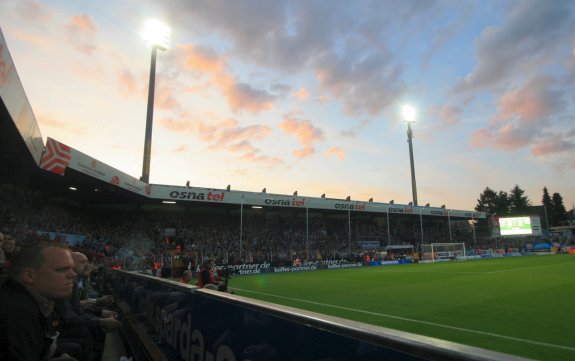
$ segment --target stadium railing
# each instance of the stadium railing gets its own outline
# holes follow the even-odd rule
[[[138,355],[134,355],[134,360],[224,360],[228,361],[263,360],[323,360],[335,356],[339,360],[373,360],[434,361],[457,360],[482,361],[492,360],[509,361],[524,361],[528,359],[515,356],[353,321],[251,299],[227,293],[203,289],[149,276],[122,271],[110,270],[113,274],[116,296],[122,306],[123,317],[128,320],[132,339],[140,341]]]

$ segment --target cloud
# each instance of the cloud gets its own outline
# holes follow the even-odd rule
[[[174,95],[176,87],[173,82],[168,79],[164,79],[167,81],[161,82],[156,82],[154,97],[154,103],[157,108],[167,110],[177,110],[180,108],[180,104]]]
[[[65,27],[66,31],[66,35],[71,45],[77,50],[87,55],[91,55],[96,48],[95,43],[95,37],[97,30],[91,18],[87,15],[79,15],[77,16],[73,16],[69,23]]]
[[[271,109],[273,105],[273,102],[276,97],[265,90],[253,88],[251,85],[244,83],[233,83],[224,89],[224,93],[227,99],[231,109],[235,112],[243,110],[253,113],[255,113]]]
[[[308,97],[309,95],[306,89],[302,87],[296,92],[292,92],[292,94],[293,96],[301,101],[305,101]]]
[[[186,145],[182,145],[172,150],[171,152],[177,154],[185,154],[190,152],[190,147]]]
[[[351,50],[342,57],[334,53],[321,55],[316,61],[315,76],[322,90],[330,93],[342,103],[345,112],[352,115],[359,115],[366,114],[372,116],[377,116],[386,108],[395,102],[401,95],[405,87],[401,79],[401,66],[392,64],[389,59],[393,58],[384,52],[379,52],[368,54],[354,54]]]
[[[208,27],[214,33],[225,39],[236,59],[262,68],[291,74],[311,71],[316,77],[320,91],[342,103],[345,112],[352,115],[378,116],[399,97],[406,87],[402,79],[402,68],[386,44],[390,37],[388,31],[396,31],[392,25],[404,26],[406,21],[429,10],[434,5],[410,1],[397,1],[392,4],[394,12],[389,12],[389,2],[384,5],[374,2],[368,3],[338,2],[337,6],[330,6],[325,2],[285,2],[281,3],[254,1],[220,3],[211,1],[195,1],[191,2],[180,2],[173,15],[176,22],[199,28]]]
[[[567,139],[561,134],[554,134],[554,136],[546,141],[541,141],[534,145],[531,152],[535,156],[543,156],[555,154],[560,153],[572,152],[575,148],[575,139]]]
[[[27,20],[31,20],[43,22],[49,18],[49,14],[47,10],[37,1],[33,0],[32,1],[20,0],[17,4],[17,10],[20,16],[21,16]]]
[[[459,107],[451,104],[446,104],[431,110],[431,115],[440,118],[440,124],[432,128],[434,131],[448,128],[453,127],[461,123],[460,119],[464,111]]]
[[[222,58],[211,48],[203,46],[196,46],[188,44],[189,45],[178,45],[177,50],[181,53],[183,61],[183,66],[186,70],[203,73],[215,75],[223,74],[225,67],[225,59]]]
[[[119,93],[125,98],[136,96],[141,92],[138,89],[138,85],[136,80],[133,74],[128,70],[124,70],[118,73],[117,78],[118,83]]]
[[[283,160],[277,157],[260,154],[260,150],[251,143],[254,141],[259,141],[267,139],[271,133],[271,128],[264,125],[259,125],[241,126],[237,120],[232,118],[222,119],[211,115],[207,115],[202,119],[186,119],[187,115],[183,114],[180,118],[185,120],[175,120],[171,118],[165,118],[160,120],[160,124],[165,128],[169,130],[180,134],[184,133],[197,135],[201,141],[207,144],[207,148],[213,151],[225,151],[234,154],[237,159],[246,160],[252,162],[256,162],[268,166],[283,164]]]
[[[273,84],[270,88],[270,91],[278,96],[283,96],[288,95],[292,88],[290,85],[286,84],[281,84],[275,83],[277,84]]]
[[[246,111],[252,113],[256,113],[271,109],[276,96],[264,89],[258,89],[249,84],[240,81],[228,73],[227,66],[225,58],[219,56],[214,49],[207,47],[188,45],[178,46],[178,51],[184,56],[181,65],[184,70],[203,76],[207,76],[210,80],[199,88],[188,87],[187,91],[205,90],[204,86],[214,86],[224,95],[232,111],[235,112]]]
[[[562,99],[563,95],[561,91],[552,89],[554,82],[552,78],[547,76],[537,76],[529,81],[521,88],[511,90],[503,94],[498,101],[498,112],[493,118],[494,123],[499,123],[517,119],[520,125],[524,126],[541,121],[552,114],[558,112],[564,105]]]
[[[345,158],[346,152],[340,148],[334,146],[327,151],[325,152],[325,156],[328,157],[334,156],[338,158],[340,160],[344,160]]]
[[[322,130],[313,126],[309,120],[297,120],[294,115],[287,115],[279,125],[280,128],[287,134],[294,135],[304,147],[303,149],[293,151],[294,157],[301,159],[311,157],[315,152],[313,145],[315,142],[322,141],[324,137]]]
[[[486,28],[477,40],[475,52],[477,64],[471,72],[457,82],[455,88],[456,92],[471,90],[477,90],[494,87],[508,80],[510,76],[523,72],[529,72],[534,66],[540,66],[548,61],[550,55],[561,42],[557,41],[549,41],[549,39],[560,39],[570,36],[574,25],[570,10],[571,0],[543,1],[535,0],[513,1],[502,26]]]
[[[497,130],[491,130],[487,128],[483,128],[479,129],[472,134],[470,142],[471,145],[480,148],[491,148],[501,150],[510,151],[519,149],[531,144],[533,135],[530,133],[525,131],[525,128],[518,128],[511,124],[509,124]]]
[[[566,109],[566,89],[561,89],[557,86],[562,81],[548,76],[535,76],[523,85],[508,91],[501,95],[497,103],[497,111],[492,117],[491,124],[474,132],[470,140],[470,145],[478,147],[490,147],[496,149],[508,151],[529,147],[533,156],[544,156],[563,151],[572,147],[574,137],[567,131],[574,128],[565,128],[565,132],[561,134],[551,134],[547,129],[552,129],[554,125],[559,125]]]

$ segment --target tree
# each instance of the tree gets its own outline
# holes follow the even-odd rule
[[[497,193],[488,187],[487,186],[483,192],[480,195],[479,199],[477,200],[477,204],[475,208],[476,211],[485,212],[488,214],[492,214],[496,213],[496,207]]]
[[[508,192],[500,191],[499,192],[496,197],[495,204],[495,212],[499,215],[509,215],[511,206],[509,197],[507,193]]]
[[[553,193],[552,200],[552,210],[551,210],[553,222],[551,223],[558,226],[562,222],[567,220],[567,213],[563,203],[563,199],[559,193]]]
[[[528,198],[528,197],[524,195],[525,191],[521,189],[517,184],[510,192],[508,199],[509,205],[512,212],[518,214],[526,214],[529,210],[530,205],[531,207],[531,203]]]
[[[544,212],[546,224],[545,228],[549,229],[549,219],[550,221],[549,214],[553,208],[553,202],[550,196],[546,187],[543,188],[542,204],[544,208]]]

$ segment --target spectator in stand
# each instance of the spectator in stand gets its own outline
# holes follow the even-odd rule
[[[117,315],[115,312],[99,308],[92,305],[82,304],[82,291],[85,287],[86,277],[90,269],[87,258],[83,253],[78,252],[74,252],[72,256],[74,264],[73,268],[77,275],[73,285],[73,291],[71,297],[63,300],[59,300],[56,304],[56,311],[62,324],[61,332],[64,340],[71,342],[79,343],[82,347],[83,353],[83,359],[89,361],[101,359],[105,340],[105,331],[112,331],[122,326],[122,323],[116,319]]]
[[[13,238],[8,235],[3,235],[3,242],[1,242],[3,257],[4,258],[3,265],[3,269],[6,270],[9,268],[11,258],[16,246],[16,242],[14,238]]]
[[[214,273],[214,260],[209,259],[201,266],[200,273],[198,277],[198,287],[201,288],[214,289],[218,289],[219,283]]]
[[[4,234],[0,232],[0,275],[4,273],[4,266],[6,259],[3,249]]]
[[[73,270],[73,262],[70,250],[63,246],[51,243],[36,243],[20,246],[12,255],[8,278],[2,281],[0,285],[0,360],[77,360],[57,349],[58,332],[54,329],[53,318],[54,300],[68,297],[72,294],[75,274]]]
[[[189,270],[185,270],[182,275],[181,282],[181,283],[190,284],[192,284],[191,283],[193,276],[191,271]]]

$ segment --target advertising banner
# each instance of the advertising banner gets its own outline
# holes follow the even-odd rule
[[[133,192],[146,196],[150,195],[150,186],[131,176],[101,162],[79,151],[51,138],[47,138],[46,148],[41,160],[40,167],[48,171],[61,175],[65,174],[66,169],[70,168],[92,177]]]
[[[415,361],[424,359],[333,332],[334,326],[327,328],[313,327],[306,323],[290,319],[288,313],[283,317],[277,314],[261,312],[241,302],[223,301],[190,291],[190,289],[176,286],[166,282],[136,278],[125,274],[117,280],[116,289],[119,293],[120,301],[128,304],[132,314],[137,314],[146,331],[167,359],[175,361],[210,360],[242,361],[257,360],[275,360],[279,361],[306,360],[310,361],[331,360],[394,360]]]
[[[418,207],[407,205],[388,204],[384,203],[319,198],[315,197],[293,196],[274,194],[194,187],[159,185],[153,185],[149,197],[154,198],[173,201],[191,201],[260,206],[283,207],[306,209],[314,209],[337,210],[355,212],[371,212],[397,214],[418,215],[448,217],[485,218],[485,212],[464,211],[430,207]]]

